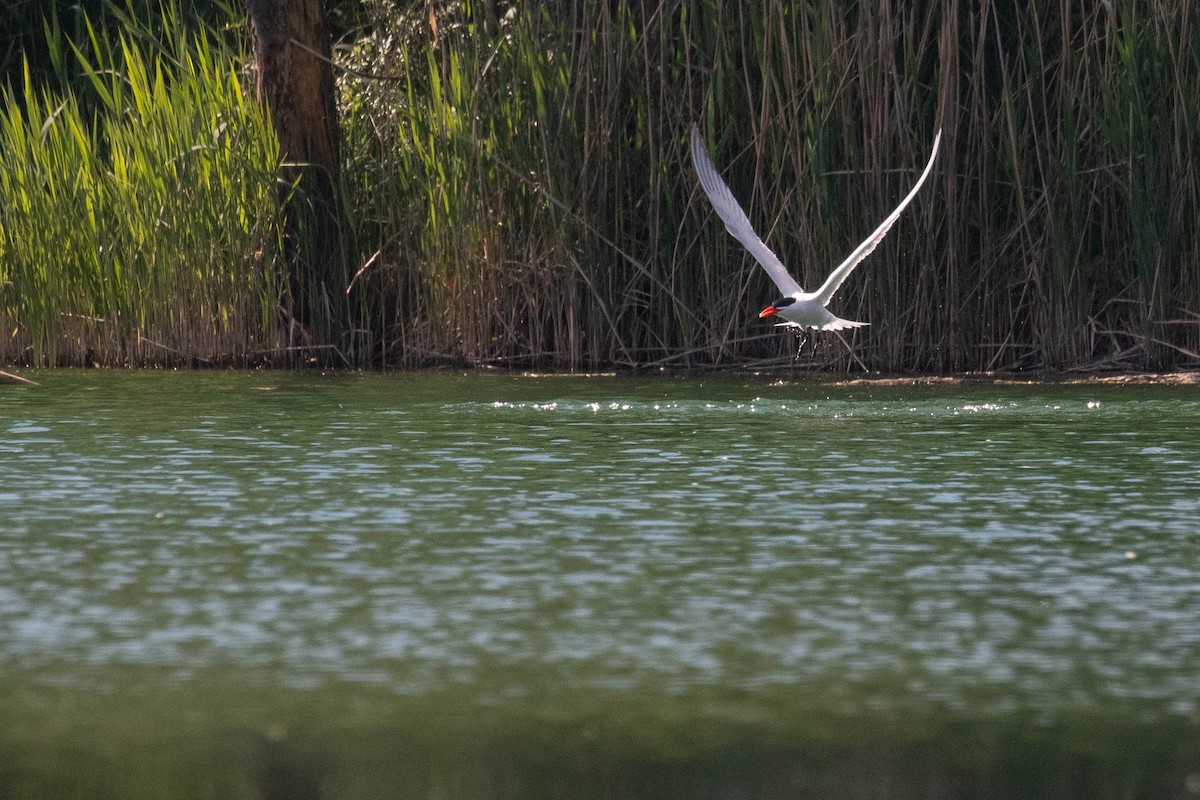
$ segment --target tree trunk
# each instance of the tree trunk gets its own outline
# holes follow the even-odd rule
[[[337,354],[350,357],[350,311],[346,294],[349,273],[350,235],[341,194],[340,169],[340,141],[329,40],[321,0],[244,0],[253,29],[257,96],[270,112],[282,151],[281,189],[286,219],[286,250],[290,271],[290,295],[285,312],[290,320],[292,345],[311,346],[319,362],[331,362]]]

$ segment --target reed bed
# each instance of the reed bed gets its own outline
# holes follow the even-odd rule
[[[535,6],[432,2],[410,11],[379,1],[370,33],[349,44],[342,84],[351,178],[369,278],[355,286],[380,298],[384,357],[398,363],[542,364],[553,367],[779,365],[795,363],[796,342],[756,319],[777,292],[715,219],[693,176],[685,142],[691,122],[700,121],[715,160],[759,230],[807,286],[815,285],[902,197],[923,164],[938,127],[946,130],[937,170],[895,229],[835,298],[839,315],[872,322],[846,343],[828,334],[807,345],[799,363],[826,368],[901,371],[1189,366],[1200,360],[1200,274],[1197,261],[1200,50],[1196,5],[1189,0],[1035,5],[1001,3],[831,4],[571,0],[551,13]]]
[[[278,234],[276,199],[277,144],[257,104],[244,94],[235,54],[206,32],[189,33],[177,24],[148,42],[128,31],[114,36],[89,28],[87,39],[55,57],[78,64],[84,80],[77,90],[55,93],[41,89],[27,67],[22,86],[6,88],[0,130],[0,195],[3,199],[0,245],[0,361],[39,364],[166,364],[249,363],[280,348]]]
[[[755,366],[908,372],[1041,369],[1172,369],[1200,364],[1200,7],[1191,0],[1114,0],[1110,2],[862,4],[659,0],[567,0],[552,8],[477,0],[365,1],[367,23],[337,47],[348,204],[360,253],[347,296],[357,350],[391,365],[474,364],[568,369]],[[176,356],[235,361],[281,350],[278,209],[273,182],[278,156],[260,113],[242,94],[237,59],[200,35],[153,59],[132,39],[110,47],[94,36],[85,56],[100,111],[81,111],[79,99],[41,93],[32,79],[7,93],[0,147],[4,232],[0,239],[0,359],[41,362],[171,360]],[[942,152],[930,180],[890,234],[833,300],[839,316],[871,322],[867,329],[810,337],[804,348],[756,317],[777,291],[715,218],[692,173],[686,138],[699,121],[715,161],[763,236],[806,286],[814,286],[882,219],[913,183],[941,127]]]

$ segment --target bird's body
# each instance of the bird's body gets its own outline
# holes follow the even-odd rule
[[[766,271],[783,295],[759,314],[760,318],[776,316],[785,321],[780,325],[802,329],[809,328],[823,331],[859,327],[869,324],[842,319],[830,312],[827,307],[833,295],[855,267],[872,252],[914,197],[930,173],[940,145],[940,129],[935,139],[930,159],[914,187],[891,214],[828,277],[817,291],[805,292],[784,266],[780,260],[755,233],[749,220],[717,172],[708,155],[697,126],[693,125],[691,135],[691,151],[698,177],[714,209],[725,224],[727,229],[750,253]]]
[[[848,320],[837,317],[822,303],[817,293],[798,291],[773,303],[758,314],[761,318],[776,316],[784,321],[776,324],[783,327],[797,327],[803,329],[808,328],[825,331],[861,327],[869,323]]]

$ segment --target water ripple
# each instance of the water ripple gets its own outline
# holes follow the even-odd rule
[[[335,678],[428,693],[455,681],[519,695],[549,670],[568,686],[623,690],[650,681],[680,692],[706,684],[751,690],[830,684],[882,704],[910,694],[932,703],[967,706],[988,686],[996,709],[1053,710],[1129,698],[1173,714],[1199,693],[1200,634],[1194,525],[1200,510],[1200,432],[1179,422],[1195,416],[1195,400],[1176,391],[996,388],[887,391],[784,385],[374,377],[342,389],[296,382],[266,397],[236,375],[203,392],[183,380],[152,403],[116,376],[95,378],[96,391],[27,393],[3,406],[0,472],[5,570],[0,580],[0,667],[39,680],[88,680],[80,670],[154,664],[175,669],[181,680],[209,665],[269,670],[284,685],[313,687]]]

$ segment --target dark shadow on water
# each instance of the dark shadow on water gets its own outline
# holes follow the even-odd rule
[[[788,747],[757,748],[729,743],[698,752],[638,753],[564,734],[524,739],[518,730],[508,739],[501,730],[484,739],[459,738],[442,742],[420,741],[395,732],[269,736],[229,735],[161,743],[136,751],[113,750],[111,743],[68,749],[49,744],[0,749],[0,799],[15,800],[50,798],[247,798],[251,800],[363,800],[386,797],[449,800],[496,800],[510,798],[650,799],[911,798],[934,800],[961,798],[1109,799],[1194,797],[1200,769],[1194,731],[1143,728],[1106,746],[1057,738],[1065,732],[944,731],[944,738],[909,742],[849,744],[810,743]]]
[[[297,750],[284,742],[269,737],[259,741],[254,761],[254,778],[255,800],[320,800],[327,795],[322,789],[323,779],[326,775],[319,756]]]

